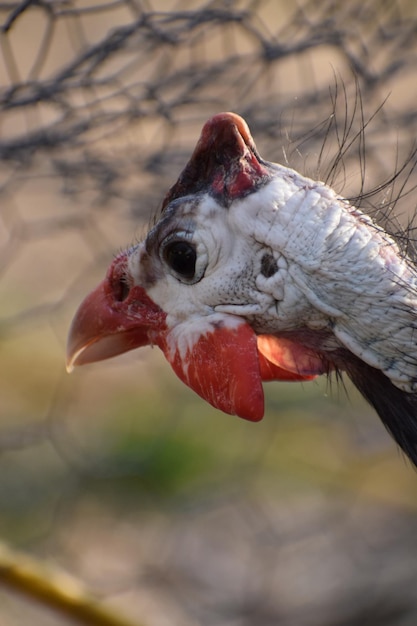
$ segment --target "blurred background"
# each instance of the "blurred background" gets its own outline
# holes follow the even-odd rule
[[[323,379],[307,384],[266,385],[267,409],[265,419],[256,425],[217,412],[179,382],[158,350],[144,349],[66,374],[63,364],[69,323],[81,299],[101,278],[116,252],[143,237],[165,193],[184,166],[208,116],[230,109],[246,118],[262,156],[324,181],[398,232],[400,223],[407,227],[403,245],[409,248],[416,203],[413,148],[417,134],[417,8],[414,0],[227,0],[215,2],[146,0],[8,0],[0,4],[0,538],[12,546],[58,566],[86,583],[109,607],[141,624],[152,626],[357,626],[408,626],[417,622],[417,477],[373,413],[349,384]],[[0,625],[61,625],[69,623],[55,613],[0,586]]]

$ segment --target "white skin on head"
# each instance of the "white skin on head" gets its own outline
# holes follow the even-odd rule
[[[264,186],[243,198],[237,198],[226,209],[207,193],[177,201],[172,216],[156,226],[152,237],[153,247],[142,243],[129,255],[129,270],[133,284],[144,284],[143,257],[147,255],[157,277],[147,290],[148,296],[168,314],[167,325],[178,328],[175,334],[176,349],[189,350],[196,338],[220,322],[233,327],[239,317],[254,322],[256,333],[280,334],[302,328],[331,331],[334,340],[327,343],[327,351],[343,346],[372,367],[382,370],[398,388],[409,392],[417,390],[417,342],[414,331],[417,303],[417,274],[400,254],[395,242],[369,218],[340,198],[327,185],[310,180],[283,166],[274,166],[278,175]],[[160,246],[177,233],[194,245],[197,253],[197,268],[203,277],[191,284],[178,278],[160,256]],[[262,256],[270,254],[276,263],[276,271],[266,276],[261,273]]]

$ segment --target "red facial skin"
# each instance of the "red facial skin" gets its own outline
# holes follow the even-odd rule
[[[127,263],[127,254],[119,256],[111,265],[104,280],[84,300],[78,309],[72,322],[67,343],[67,368],[70,372],[73,367],[106,359],[136,348],[156,343],[155,338],[165,332],[166,313],[151,300],[141,286],[134,286],[127,291],[128,287],[125,282]]]

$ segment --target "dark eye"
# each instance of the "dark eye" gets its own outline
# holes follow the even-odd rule
[[[180,276],[188,280],[192,280],[195,274],[197,254],[194,246],[190,243],[186,241],[173,241],[165,245],[163,252],[163,256],[165,261],[172,270]]]

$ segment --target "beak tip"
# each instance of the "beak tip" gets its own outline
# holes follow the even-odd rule
[[[79,360],[81,355],[89,345],[87,344],[75,350],[68,348],[66,358],[66,370],[68,374],[71,374],[75,368],[83,362]]]

